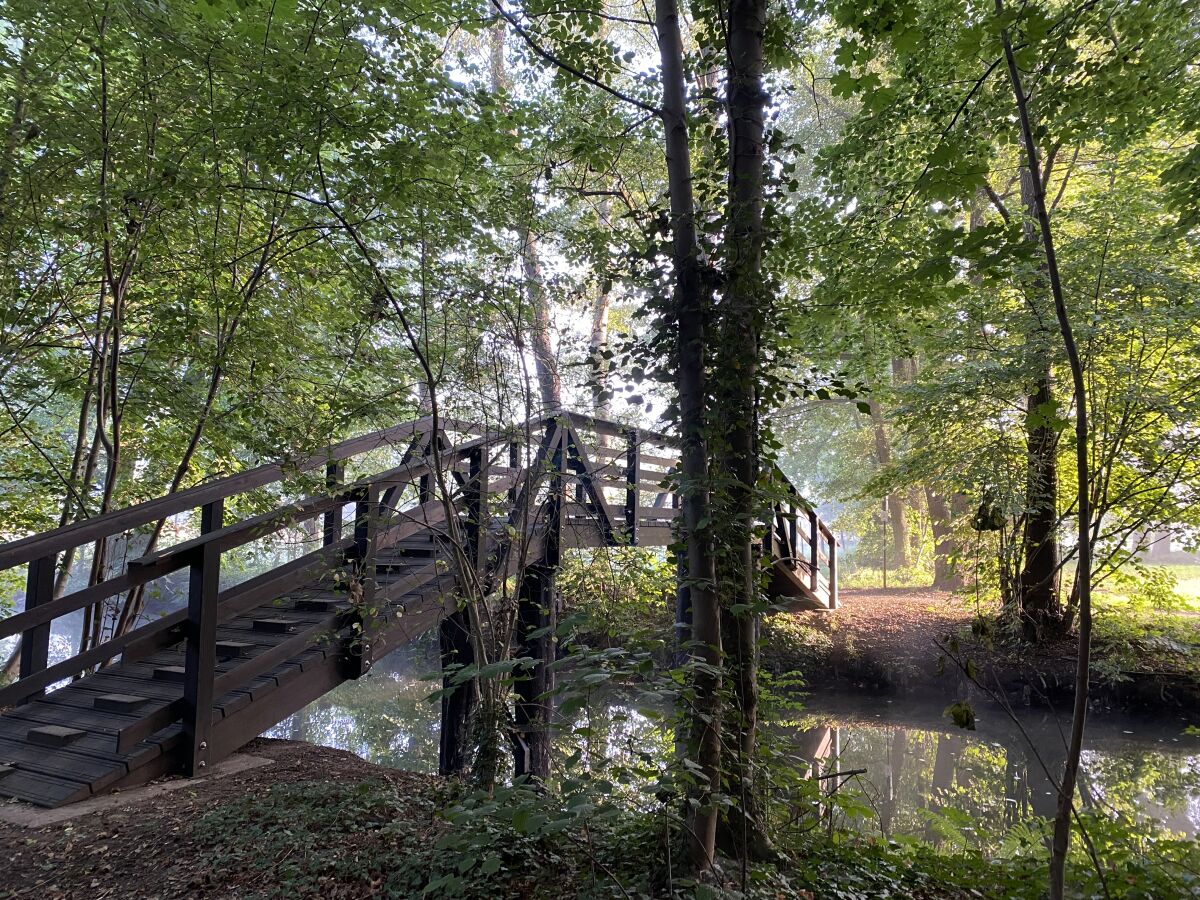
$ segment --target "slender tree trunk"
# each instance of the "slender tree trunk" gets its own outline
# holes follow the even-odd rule
[[[609,361],[602,356],[608,341],[611,291],[610,286],[606,283],[600,289],[594,305],[588,344],[590,365],[590,383],[593,411],[600,418],[610,418],[610,406],[607,395],[610,367]],[[611,200],[606,198],[600,205],[600,219],[607,226],[611,211]],[[601,436],[602,444],[606,444],[606,436]]]
[[[725,757],[726,786],[734,803],[726,816],[731,844],[740,858],[763,857],[771,853],[757,791],[754,765],[758,713],[757,638],[759,583],[754,546],[759,459],[757,386],[764,297],[762,272],[766,94],[763,84],[763,39],[767,15],[766,0],[733,0],[729,8],[727,97],[730,151],[726,236],[726,289],[723,306],[720,376],[714,393],[720,403],[714,417],[723,433],[719,465],[727,475],[718,559],[718,577],[723,603],[723,644],[727,652],[734,704],[726,718],[737,740]]]
[[[956,562],[961,550],[954,536],[953,522],[954,518],[950,506],[945,497],[938,493],[931,486],[925,486],[925,492],[935,546],[934,555],[934,572],[933,587],[940,590],[960,590],[964,583]]]
[[[1078,543],[1079,629],[1075,692],[1071,728],[1062,778],[1059,786],[1051,847],[1050,880],[1050,900],[1062,900],[1065,892],[1065,869],[1070,840],[1075,788],[1078,778],[1088,703],[1092,625],[1091,580],[1092,571],[1091,520],[1088,401],[1084,370],[1075,340],[1058,267],[1054,237],[1047,207],[1035,136],[1036,132],[1016,58],[1007,29],[1001,31],[1007,67],[1020,122],[1028,171],[1034,175],[1032,204],[1043,249],[1059,330],[1070,367],[1075,401],[1075,449],[1077,476],[1076,495]],[[996,0],[997,15],[1003,15],[1003,0]]]
[[[546,294],[537,240],[532,227],[536,214],[536,201],[531,185],[528,197],[527,221],[521,227],[520,246],[523,281],[531,315],[530,343],[538,381],[542,413],[552,412],[561,408],[561,385],[551,339],[551,320],[549,302]],[[506,27],[504,19],[498,16],[490,31],[490,46],[489,71],[492,91],[497,94],[506,91],[510,88],[506,57]]]
[[[551,322],[549,304],[546,294],[536,236],[527,225],[522,238],[522,265],[527,298],[531,309],[532,329],[530,340],[538,382],[543,415],[561,409],[561,384],[551,338]],[[531,192],[530,203],[530,218],[534,216],[534,203]]]
[[[701,272],[696,228],[679,14],[676,0],[655,0],[655,12],[663,85],[662,113],[673,244],[673,316],[676,333],[676,375],[680,410],[682,514],[691,598],[693,659],[699,664],[694,671],[695,700],[687,753],[701,768],[685,813],[692,868],[704,872],[713,864],[718,815],[713,796],[721,783],[721,686],[722,644],[710,526],[705,370],[707,347],[704,320],[708,304]]]
[[[892,567],[898,569],[908,565],[909,532],[907,503],[902,492],[894,491],[888,495],[888,521],[891,545],[889,555],[889,562]],[[891,445],[882,412],[877,401],[871,399],[869,403],[877,463],[881,469],[889,466],[892,460]]]

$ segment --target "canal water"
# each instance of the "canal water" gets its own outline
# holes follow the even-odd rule
[[[976,730],[959,730],[944,713],[945,701],[896,700],[860,694],[827,692],[800,698],[798,708],[770,726],[772,751],[792,757],[808,791],[788,790],[796,808],[892,840],[914,840],[984,852],[1013,852],[1013,842],[1036,842],[1039,819],[1053,815],[1055,798],[1050,776],[1061,772],[1067,723],[1044,710],[976,707]],[[1080,804],[1086,809],[1192,838],[1200,834],[1200,738],[1186,734],[1187,722],[1181,718],[1138,719],[1101,711],[1090,718],[1080,781]],[[436,659],[429,650],[412,649],[391,655],[360,681],[346,683],[266,733],[270,737],[294,739],[344,749],[382,765],[427,772],[437,771],[439,708],[426,698],[441,685],[422,674],[436,671]],[[561,725],[558,751],[573,765],[587,767],[590,761],[649,760],[648,773],[671,754],[672,736],[659,711],[611,697]]]

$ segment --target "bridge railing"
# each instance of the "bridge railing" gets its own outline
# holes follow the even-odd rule
[[[21,636],[18,680],[0,690],[0,709],[41,694],[47,687],[117,658],[130,664],[180,640],[186,641],[182,699],[159,707],[119,733],[116,747],[120,753],[182,717],[192,767],[203,766],[208,747],[213,698],[241,686],[303,650],[303,634],[216,675],[216,624],[350,564],[363,574],[357,587],[360,604],[370,606],[375,591],[372,562],[376,553],[437,519],[441,508],[417,491],[417,510],[401,511],[401,491],[431,479],[433,456],[414,454],[428,444],[429,419],[422,419],[333,446],[291,465],[269,464],[169,496],[0,547],[0,562],[6,569],[27,563],[26,609],[0,621],[0,638]],[[47,664],[50,629],[55,620],[184,569],[188,572],[187,607],[110,638],[52,665]],[[55,597],[53,590],[59,553],[97,543],[193,509],[199,513],[200,535],[124,562],[86,587]],[[317,519],[322,519],[321,547],[222,590],[222,556],[248,544]],[[322,466],[326,469],[326,492],[232,523],[225,523],[226,499]],[[346,461],[403,440],[408,446],[403,464],[343,485]],[[494,433],[440,449],[440,462],[455,473],[501,438]],[[479,433],[478,427],[450,421],[447,429],[459,434]],[[354,505],[352,533],[347,537],[342,519],[344,507]],[[468,477],[458,491],[472,487]]]
[[[838,607],[838,539],[808,501],[804,499],[786,477],[776,469],[772,474],[781,495],[774,504],[770,535],[773,557],[777,562],[788,565],[796,575],[805,581],[810,591],[819,598],[826,601],[830,610]]]
[[[664,544],[679,507],[670,479],[677,464],[676,443],[669,435],[562,411],[500,432],[448,419],[436,435],[429,417],[341,443],[287,464],[269,464],[0,547],[0,569],[27,565],[26,609],[0,622],[0,639],[20,635],[19,679],[0,690],[0,709],[34,697],[50,686],[120,657],[123,663],[134,662],[184,640],[183,698],[161,706],[120,731],[117,749],[123,752],[173,722],[184,721],[185,758],[191,771],[205,764],[211,740],[213,701],[300,653],[307,636],[298,635],[219,674],[216,668],[216,625],[334,572],[354,574],[357,606],[368,609],[414,589],[416,575],[378,590],[374,565],[377,554],[422,531],[445,525],[447,512],[463,524],[469,561],[492,585],[514,573],[514,530],[527,537],[529,514],[556,516],[552,528],[537,527],[552,546],[539,548],[556,562],[560,534],[573,546]],[[51,666],[47,655],[52,622],[183,570],[187,572],[186,607],[112,637]],[[55,597],[54,586],[60,553],[104,542],[182,513],[198,513],[199,535],[100,571],[87,586]],[[836,604],[836,540],[789,484],[787,499],[778,505],[771,529],[774,554],[810,572],[814,592],[827,591]],[[320,519],[319,547],[234,585],[221,586],[225,556],[249,544]],[[226,523],[228,499],[323,468],[325,490],[275,509]],[[401,464],[345,483],[347,463],[385,447],[406,447]],[[492,506],[502,493],[510,527],[496,534]],[[434,489],[435,457],[453,496],[439,496]],[[446,439],[451,434],[471,437],[457,444]],[[352,522],[343,521],[345,507],[353,505]],[[372,654],[364,648],[361,662],[369,666]]]

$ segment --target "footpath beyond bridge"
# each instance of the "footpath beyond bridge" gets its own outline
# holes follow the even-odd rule
[[[508,430],[491,430],[443,420],[436,434],[430,418],[413,421],[333,446],[304,459],[260,467],[0,547],[0,570],[28,566],[25,611],[0,621],[0,639],[20,634],[20,675],[0,696],[0,794],[52,808],[173,772],[197,773],[347,679],[360,677],[375,661],[435,626],[465,655],[451,568],[466,563],[484,587],[518,583],[523,620],[534,628],[552,612],[553,571],[562,549],[621,545],[664,546],[670,543],[679,502],[668,478],[677,461],[672,437],[564,411]],[[773,598],[802,608],[827,609],[837,606],[837,541],[819,518],[779,473],[781,490],[769,530]],[[56,620],[185,570],[188,574],[187,606],[49,666],[50,625]],[[198,513],[197,536],[107,567],[96,584],[55,597],[54,583],[61,553],[106,542],[130,545],[156,523]],[[221,558],[248,545],[308,534],[313,548],[230,585]],[[268,488],[274,497],[300,497],[269,511],[228,522],[227,500],[244,506]],[[372,471],[389,453],[398,464]],[[539,659],[548,653],[549,641],[531,649]],[[453,704],[443,701],[443,719],[454,716]]]

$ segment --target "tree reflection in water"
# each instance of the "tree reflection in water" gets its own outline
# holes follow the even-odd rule
[[[1011,850],[1014,840],[1040,841],[1037,820],[1054,814],[1054,781],[1062,766],[1062,731],[1050,715],[1023,710],[1021,725],[1036,749],[1034,754],[1020,731],[1001,711],[978,709],[979,731],[957,731],[942,714],[943,703],[887,702],[874,697],[823,695],[812,697],[804,719],[777,727],[797,757],[814,762],[813,777],[862,768],[867,772],[847,780],[838,792],[866,802],[818,805],[860,829],[895,839],[908,838],[988,852]],[[439,684],[421,676],[438,670],[433,646],[419,645],[389,656],[364,678],[344,684],[267,732],[267,736],[300,740],[348,750],[374,763],[423,772],[437,771],[439,707],[426,699]],[[1200,740],[1183,736],[1184,722],[1153,724],[1098,713],[1089,720],[1089,738],[1079,787],[1081,808],[1195,838],[1200,832]],[[560,770],[606,772],[614,763],[650,783],[673,751],[672,735],[664,720],[634,708],[621,698],[597,696],[587,709],[559,723],[555,754]],[[825,790],[842,780],[828,777],[820,782]]]
[[[1063,733],[1051,716],[1038,712],[1019,713],[1024,733],[1000,710],[981,710],[978,732],[958,731],[935,708],[905,703],[886,713],[870,712],[859,698],[829,698],[794,726],[803,756],[813,761],[813,774],[866,769],[838,789],[847,794],[840,814],[849,825],[893,839],[916,838],[932,843],[988,852],[1012,851],[1015,841],[1039,842],[1039,820],[1055,814],[1055,781],[1063,765]],[[1079,788],[1080,809],[1190,838],[1200,835],[1200,741],[1183,736],[1183,723],[1134,721],[1112,714],[1092,717]]]

